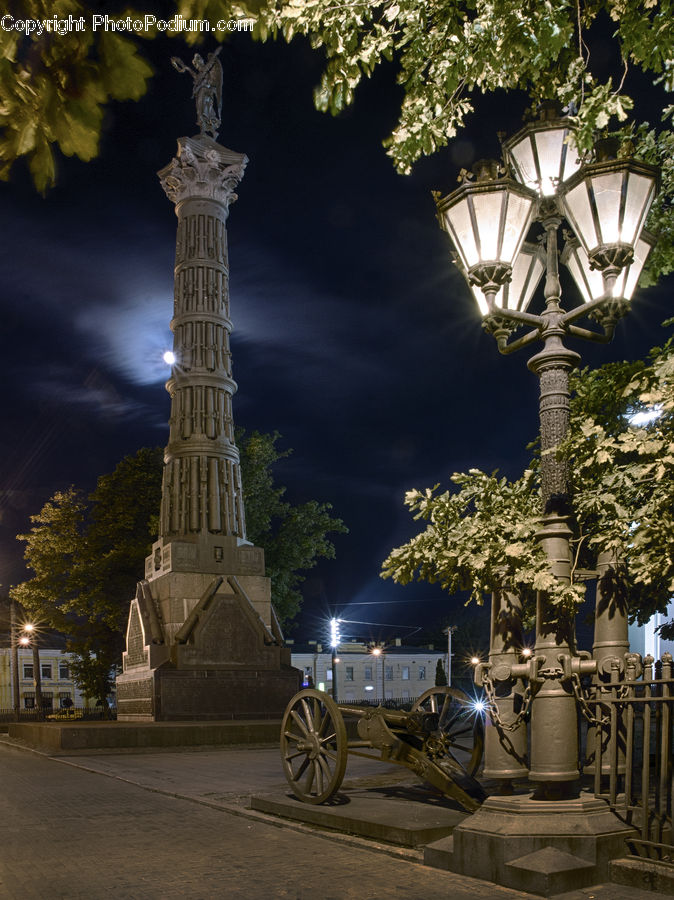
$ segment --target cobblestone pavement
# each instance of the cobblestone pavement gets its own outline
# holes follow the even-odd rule
[[[169,900],[173,898],[197,898],[319,900],[419,900],[489,898],[496,900],[531,896],[419,865],[418,854],[409,860],[388,856],[363,841],[348,843],[307,829],[299,832],[248,814],[236,803],[231,810],[210,805],[207,793],[212,793],[214,764],[220,774],[220,803],[234,799],[253,777],[251,769],[241,768],[245,756],[251,767],[257,754],[263,783],[279,779],[270,751],[224,751],[204,754],[182,753],[111,756],[60,761],[2,743],[0,747],[0,848],[0,897],[21,900],[100,900]],[[657,895],[609,885],[566,894],[564,900],[656,900]],[[171,796],[182,783],[187,787],[185,797]],[[95,762],[98,772],[88,770]],[[210,756],[210,782],[207,771]]]

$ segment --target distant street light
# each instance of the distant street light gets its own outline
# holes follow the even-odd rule
[[[339,619],[334,617],[330,619],[330,641],[331,653],[332,675],[332,697],[336,703],[338,699],[337,678],[337,665],[338,661],[337,654],[337,649],[341,641],[341,637],[339,629]]]
[[[163,357],[164,362],[168,365],[173,365],[176,360],[175,354],[171,351],[168,350],[164,352]]]

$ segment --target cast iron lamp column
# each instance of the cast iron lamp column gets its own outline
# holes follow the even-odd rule
[[[503,146],[518,182],[509,177],[501,164],[481,161],[475,165],[475,176],[446,198],[436,197],[441,225],[450,235],[459,255],[457,262],[474,291],[484,317],[484,328],[495,337],[500,353],[508,354],[541,339],[544,347],[527,364],[540,380],[541,477],[542,507],[541,528],[537,535],[557,580],[571,582],[570,487],[566,463],[557,459],[555,451],[569,430],[569,373],[581,357],[562,343],[566,335],[601,343],[611,341],[617,319],[628,311],[630,295],[648,253],[640,234],[656,190],[657,170],[630,159],[611,159],[609,146],[598,148],[593,162],[580,166],[567,122],[551,114],[548,107],[539,122],[527,126]],[[501,680],[527,678],[532,691],[530,779],[539,783],[538,798],[563,798],[579,775],[576,704],[572,688],[572,676],[596,672],[596,662],[575,651],[574,624],[570,617],[554,623],[554,613],[544,593],[537,596],[536,646],[530,661],[501,665]],[[574,263],[569,266],[586,303],[568,313],[560,305],[557,234],[564,215],[583,250],[569,251]],[[543,272],[540,255],[525,249],[524,240],[533,220],[541,223],[545,231],[545,310],[538,316],[525,311]],[[575,320],[589,314],[603,327],[601,332],[575,326]],[[521,325],[531,326],[528,334],[511,341],[511,333]],[[598,268],[603,275],[599,287],[593,272]]]

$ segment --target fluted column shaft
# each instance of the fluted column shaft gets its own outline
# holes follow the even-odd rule
[[[159,175],[168,197],[175,202],[178,224],[176,244],[173,330],[175,363],[166,386],[171,398],[170,433],[165,455],[159,537],[166,539],[206,534],[232,536],[245,540],[245,524],[238,451],[234,439],[232,397],[237,388],[232,376],[230,345],[231,322],[229,310],[228,265],[226,222],[230,203],[237,198],[234,189],[243,175],[247,157],[227,150],[203,135],[196,138],[180,138],[178,156]]]

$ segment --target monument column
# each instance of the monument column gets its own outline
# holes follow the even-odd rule
[[[175,59],[174,66],[193,75],[200,135],[179,138],[177,156],[158,173],[163,190],[174,204],[178,220],[174,277],[173,344],[174,361],[167,387],[171,400],[169,441],[165,451],[159,533],[130,609],[123,674],[117,680],[119,719],[172,719],[279,716],[298,687],[298,674],[291,665],[272,606],[270,582],[265,576],[263,551],[246,540],[239,456],[234,437],[232,398],[236,390],[230,352],[229,269],[226,224],[229,209],[249,159],[217,143],[221,69],[215,53],[205,62],[196,54],[193,70]]]

